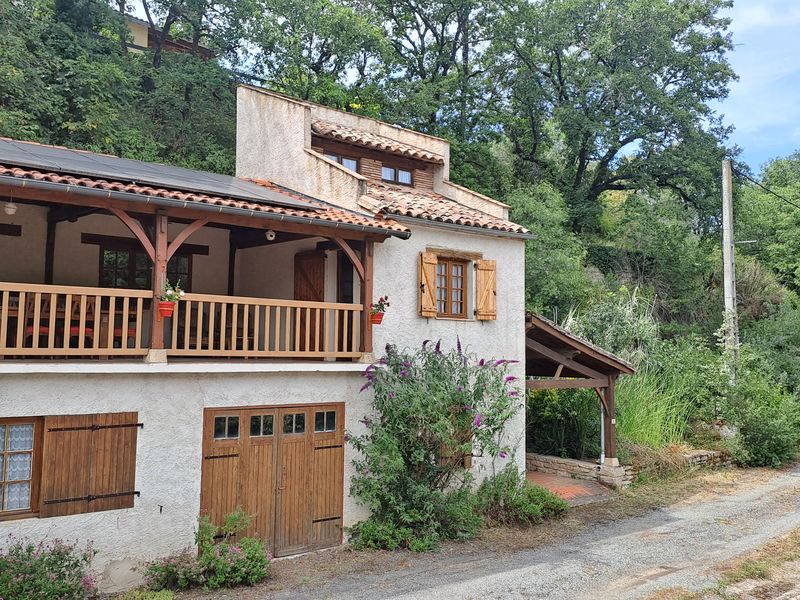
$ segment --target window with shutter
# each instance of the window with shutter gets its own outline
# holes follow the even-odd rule
[[[41,439],[41,418],[20,418],[18,419],[0,419],[0,518],[11,518],[28,514],[35,511],[38,503]]]
[[[419,312],[422,317],[437,317],[436,286],[437,255],[430,252],[423,252],[420,254],[419,267],[419,279],[418,283],[419,305]]]
[[[135,485],[136,444],[139,424],[137,412],[85,415],[49,416],[44,419],[41,484],[41,507],[40,516],[46,517],[133,507],[134,502]]]
[[[497,315],[496,304],[496,261],[492,260],[484,260],[482,259],[475,262],[476,280],[476,308],[475,312],[477,320],[496,320]]]

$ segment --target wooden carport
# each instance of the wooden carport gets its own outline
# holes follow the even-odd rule
[[[602,439],[605,454],[600,458],[607,466],[617,466],[615,402],[616,379],[622,374],[634,374],[634,368],[627,362],[573,334],[540,315],[528,313],[526,317],[525,335],[526,349],[526,390],[593,388],[599,396],[602,408]]]

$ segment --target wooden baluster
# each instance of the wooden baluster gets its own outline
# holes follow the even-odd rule
[[[5,348],[8,334],[8,315],[10,308],[10,292],[7,290],[2,293],[2,302],[0,305],[0,348]]]
[[[333,315],[334,329],[333,337],[329,347],[331,352],[336,353],[339,345],[339,320],[340,312],[336,309],[331,309],[332,317]]]
[[[300,352],[300,341],[301,319],[301,312],[299,307],[294,307],[293,314],[294,312],[294,351],[298,353]]]
[[[141,350],[142,346],[141,343],[143,324],[143,308],[144,298],[138,296],[137,301],[135,324],[135,350]]]
[[[249,304],[245,304],[242,306],[243,314],[242,337],[242,350],[246,353],[249,349]]]
[[[284,330],[284,351],[289,352],[291,347],[290,328],[291,322],[291,316],[290,307],[286,306],[284,311],[285,315]]]
[[[360,312],[356,310],[352,310],[350,316],[352,320],[352,326],[350,351],[354,353],[357,352],[357,346],[358,340],[357,327],[359,320]]]
[[[174,350],[178,348],[178,328],[179,322],[182,312],[180,308],[181,306],[185,306],[185,302],[176,302],[174,308],[172,320],[172,326],[170,338],[170,349]]]
[[[209,307],[209,314],[208,337],[208,349],[211,353],[215,348],[215,312],[216,302],[210,302]]]
[[[270,334],[271,318],[272,308],[269,304],[265,306],[264,329],[264,353],[269,354],[271,350],[270,338]]]
[[[65,300],[64,325],[63,346],[64,350],[69,348],[71,333],[72,303],[72,294],[67,294]]]
[[[330,310],[324,307],[324,331],[323,335],[324,337],[323,352],[327,352],[329,345],[329,340],[328,338],[330,330]]]
[[[320,308],[316,308],[315,325],[315,352],[321,352],[322,350],[321,320]]]
[[[341,317],[343,325],[342,328],[342,337],[341,352],[347,352],[348,348],[348,332],[349,318],[350,316],[349,311],[345,310],[337,309],[337,312]]]
[[[221,303],[220,328],[220,350],[224,352],[226,347],[226,333],[227,335],[226,327],[227,313],[228,303]]]
[[[86,310],[87,308],[86,303],[87,297],[85,294],[81,294],[80,299],[79,326],[79,330],[78,349],[85,349],[85,339],[86,317]]]
[[[107,335],[107,348],[112,349],[114,346],[114,337],[116,317],[116,307],[115,305],[116,297],[112,295],[109,298]],[[127,328],[125,328],[123,323],[121,331],[122,332],[120,345],[121,349],[126,349],[128,344],[127,341]]]
[[[191,324],[192,304],[192,300],[187,300],[189,301],[185,301],[186,307],[186,312],[184,318],[184,351],[188,351],[190,348],[190,334]]]
[[[305,352],[310,352],[311,330],[311,319],[310,321],[311,309],[308,307],[306,307],[305,312],[305,341],[304,348]]]
[[[203,333],[203,327],[202,329],[203,322],[204,310],[205,302],[201,301],[197,301],[197,313],[195,349],[202,351],[203,347],[202,341]]]
[[[253,348],[254,354],[258,354],[260,347],[260,321],[261,305],[254,305],[253,332]]]
[[[57,305],[57,293],[51,293],[50,297],[48,327],[48,349],[55,349],[55,336]]]
[[[234,303],[232,306],[232,320],[231,349],[234,351],[238,350],[238,304]]]
[[[92,349],[99,349],[100,328],[102,315],[101,314],[101,300],[100,296],[95,295],[93,314],[93,327],[91,328],[92,334]],[[109,328],[113,330],[113,320]]]
[[[32,346],[33,349],[38,349],[39,345],[40,320],[41,318],[41,293],[37,292],[34,295],[34,310],[33,321],[31,330]]]
[[[26,293],[22,290],[19,294],[17,329],[15,348],[24,348],[24,343],[25,323],[28,317],[26,309]]]

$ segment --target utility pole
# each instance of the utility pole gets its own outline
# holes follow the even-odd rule
[[[737,313],[734,250],[733,223],[733,213],[732,198],[733,194],[732,181],[732,168],[730,160],[722,160],[722,198],[723,202],[722,213],[723,241],[723,276],[724,290],[725,324],[726,329],[725,348],[737,353],[739,345],[738,318]]]

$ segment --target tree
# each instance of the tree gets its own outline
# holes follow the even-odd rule
[[[716,194],[717,166],[725,151],[721,145],[728,133],[708,103],[725,97],[735,76],[725,57],[732,46],[727,30],[728,20],[719,16],[720,10],[730,5],[729,0],[544,0],[538,3],[520,0],[504,13],[495,35],[492,52],[496,75],[511,91],[505,126],[519,158],[519,175],[526,180],[547,179],[564,192],[570,211],[571,223],[576,230],[595,223],[600,210],[599,196],[607,190],[670,188],[685,202],[706,209]]]

